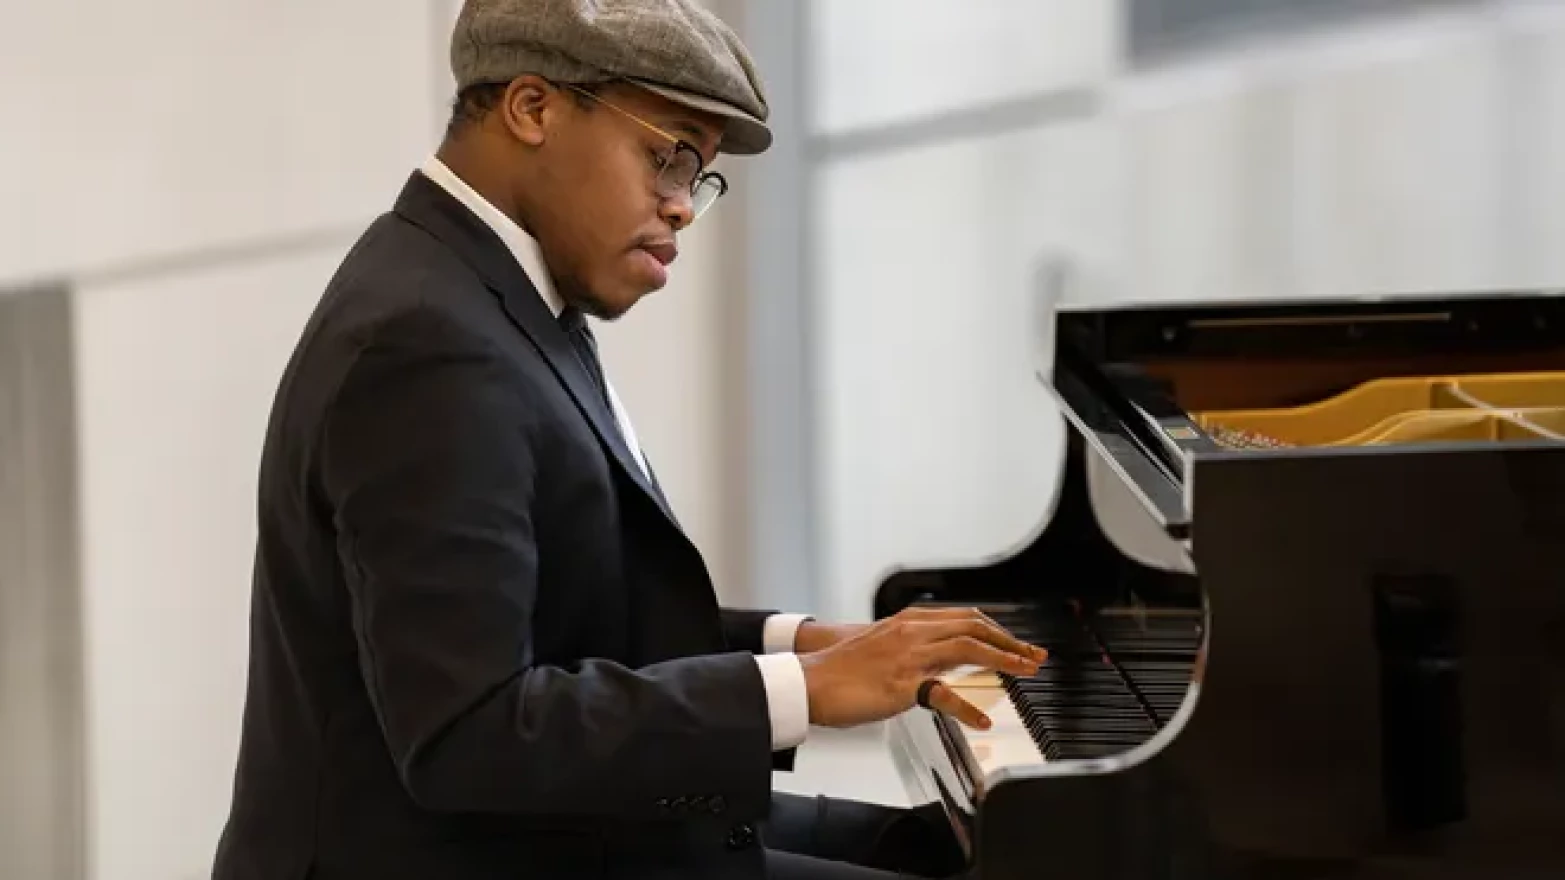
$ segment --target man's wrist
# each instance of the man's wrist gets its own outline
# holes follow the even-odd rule
[[[851,625],[826,624],[810,619],[802,624],[795,635],[794,650],[801,655],[808,655],[831,647],[851,636],[857,628]]]
[[[793,652],[798,650],[798,634],[807,623],[813,620],[811,615],[784,613],[769,616],[763,626],[763,652],[769,654]]]

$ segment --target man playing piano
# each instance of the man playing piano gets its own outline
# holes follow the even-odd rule
[[[710,167],[719,153],[756,154],[769,146],[765,103],[748,54],[732,32],[693,0],[470,0],[462,10],[451,46],[460,95],[446,140],[352,249],[309,322],[279,387],[262,460],[247,701],[232,810],[216,856],[217,880],[549,878],[861,878],[960,871],[960,857],[918,813],[771,793],[772,769],[786,768],[811,723],[843,727],[882,720],[923,702],[979,726],[984,718],[932,678],[964,664],[1030,674],[1043,657],[972,610],[911,611],[869,626],[828,626],[796,616],[720,608],[700,555],[683,533],[599,364],[585,314],[613,321],[665,282],[677,238],[728,186]]]

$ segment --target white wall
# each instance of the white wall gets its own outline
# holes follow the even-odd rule
[[[1322,297],[1565,284],[1565,28],[1565,4],[1505,3],[1328,28],[1308,38],[1271,38],[1131,71],[1117,37],[1122,4],[1110,0],[922,5],[916,17],[894,0],[819,0],[810,6],[818,43],[812,70],[823,164],[816,177],[815,231],[820,513],[825,611],[863,617],[884,574],[892,567],[979,563],[1009,552],[1049,515],[1056,486],[1062,433],[1031,367],[1052,355],[1033,322],[1034,266],[1041,253],[1065,254],[1081,276],[1068,301]],[[977,135],[942,113],[1086,87],[1099,91],[1101,112],[1039,127]],[[878,127],[911,119],[931,138],[917,145],[834,157],[832,147]],[[866,50],[861,36],[873,30],[883,38]],[[942,124],[960,136],[941,141]]]

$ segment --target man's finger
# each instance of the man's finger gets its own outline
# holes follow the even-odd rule
[[[967,619],[981,613],[972,608],[960,606],[935,605],[931,606],[909,606],[896,616],[922,621]]]
[[[1011,654],[1029,658],[1041,664],[1047,657],[1047,651],[1043,648],[1025,643],[997,625],[970,617],[965,619],[934,621],[918,624],[924,630],[924,634],[930,642],[967,638],[984,642]]]
[[[992,724],[988,716],[975,706],[958,695],[954,690],[943,683],[938,683],[930,688],[928,700],[929,706],[932,710],[955,718],[967,726],[986,731]]]
[[[1006,650],[1036,656],[1040,662],[1047,658],[1047,651],[1040,647],[1029,645],[1016,638],[1005,628],[980,609],[961,606],[937,606],[929,607],[911,606],[902,612],[909,619],[924,623],[944,622],[952,625],[933,638],[950,638],[965,631],[969,635],[981,638]],[[981,636],[978,627],[983,627]]]
[[[1030,676],[1036,674],[1041,662],[1031,656],[1007,652],[970,637],[963,636],[958,638],[937,643],[931,647],[929,668],[943,672],[963,666],[976,666],[993,671],[1006,672],[1019,676]]]

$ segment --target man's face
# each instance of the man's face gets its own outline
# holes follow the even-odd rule
[[[664,286],[677,251],[675,235],[692,221],[693,208],[688,188],[659,195],[659,171],[677,148],[667,134],[695,148],[703,166],[709,166],[715,155],[721,129],[717,116],[693,110],[628,84],[612,84],[597,91],[595,99],[558,86],[543,99],[543,109],[529,118],[536,121],[535,173],[519,184],[527,190],[520,197],[532,207],[533,228],[562,297],[587,313],[612,321],[630,309],[641,297]]]

